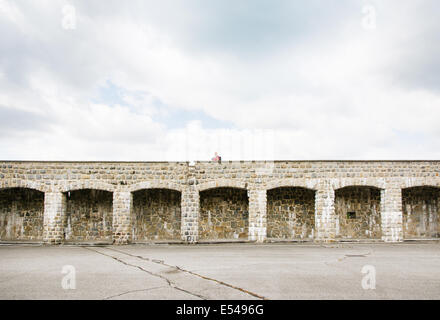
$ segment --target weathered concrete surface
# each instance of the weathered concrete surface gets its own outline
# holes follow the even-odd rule
[[[234,244],[188,246],[178,245],[142,245],[98,247],[56,246],[0,246],[0,299],[258,299],[262,298],[273,299],[440,299],[440,242],[415,242],[396,244],[338,244],[321,246],[314,244],[266,244],[262,245]],[[364,290],[361,285],[364,275],[360,272],[365,264],[376,267],[376,290]],[[73,265],[76,270],[76,290],[62,290],[61,281],[65,275],[61,272],[64,265]]]

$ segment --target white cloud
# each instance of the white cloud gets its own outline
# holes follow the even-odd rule
[[[439,25],[433,8],[439,8],[434,1],[370,1],[377,9],[377,27],[373,32],[362,29],[362,7],[365,1],[356,1],[326,13],[316,13],[302,3],[303,8],[288,2],[268,8],[258,2],[249,13],[243,8],[230,9],[218,3],[215,11],[195,1],[182,6],[172,2],[162,4],[134,1],[125,5],[111,1],[104,3],[75,2],[77,17],[75,30],[66,30],[61,27],[62,8],[68,1],[32,3],[0,0],[0,88],[0,114],[13,122],[25,117],[32,119],[18,123],[31,126],[32,130],[11,127],[0,139],[1,159],[85,160],[176,160],[209,159],[216,150],[226,159],[435,159],[440,157],[439,145],[440,91],[435,81],[439,64],[435,54],[440,51],[435,39]],[[193,121],[171,129],[166,119],[169,108],[201,112],[221,122],[230,123],[232,128],[210,128],[209,124]],[[95,100],[108,81],[122,89],[121,104]],[[243,27],[239,21],[245,21],[253,27]],[[28,125],[39,120],[42,125]],[[322,4],[323,10],[329,9],[328,4]]]

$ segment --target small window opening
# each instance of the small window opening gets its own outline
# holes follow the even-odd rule
[[[356,212],[347,212],[347,219],[356,219]]]

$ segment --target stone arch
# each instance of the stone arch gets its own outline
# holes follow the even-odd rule
[[[23,180],[19,179],[15,179],[13,180],[4,180],[0,181],[0,189],[15,188],[24,188],[36,190],[42,192],[46,192],[50,190],[50,187],[40,182],[36,181]]]
[[[273,188],[267,190],[266,214],[267,230],[267,238],[274,240],[289,240],[308,241],[313,240],[315,232],[316,196],[316,190],[310,188],[313,184],[307,184],[301,183],[298,187],[298,183],[282,183],[278,184]]]
[[[385,189],[386,185],[386,183],[384,179],[367,178],[346,178],[342,179],[331,179],[330,183],[333,189],[336,190],[342,189],[348,187],[369,187],[379,189]]]
[[[129,185],[127,188],[129,192],[133,192],[138,191],[144,189],[167,189],[182,192],[182,185],[173,182],[151,181],[143,181],[141,182]]]
[[[421,239],[440,238],[440,185],[438,180],[430,179],[424,181],[420,179],[409,179],[403,184],[402,193],[402,213],[403,233],[404,239]]]
[[[218,180],[206,182],[201,184],[196,187],[199,192],[217,188],[226,188],[247,189],[248,185],[246,182],[240,181],[230,180],[220,179]]]
[[[2,188],[0,188],[0,240],[7,240],[20,241],[22,240],[39,241],[43,240],[44,218],[44,189],[37,185],[23,181],[17,181],[16,183],[8,184],[2,184]]]
[[[440,178],[438,177],[436,178],[407,178],[403,180],[400,184],[400,188],[404,189],[408,188],[419,187],[440,187]]]
[[[65,209],[63,220],[63,231],[66,241],[99,241],[112,242],[113,229],[113,198],[116,186],[103,181],[89,180],[80,180],[76,181],[62,181],[58,186],[58,191],[64,193]]]
[[[131,212],[133,221],[133,240],[138,242],[141,241],[151,241],[180,240],[181,234],[182,219],[181,210],[181,204],[183,185],[169,181],[142,181],[126,186],[126,190],[132,193],[133,199]]]
[[[182,215],[181,213],[182,209],[181,202],[182,195],[180,191],[168,188],[160,188],[157,186],[153,188],[142,188],[132,192],[132,206],[131,210],[133,234],[133,241],[140,242],[180,240],[181,238]]]
[[[336,229],[336,237],[344,239],[381,239],[382,233],[382,199],[384,191],[382,184],[366,179],[360,181],[356,179],[342,183],[336,184],[334,205],[335,207]]]
[[[79,190],[86,189],[99,190],[111,192],[113,193],[116,189],[116,186],[105,182],[99,181],[88,180],[84,181],[77,181],[61,183],[60,186],[59,191],[62,192],[66,192]]]
[[[218,240],[247,240],[249,236],[249,196],[246,183],[242,182],[225,180],[219,180],[201,184],[198,189],[199,200],[198,233],[198,239],[203,240],[215,241]]]
[[[269,181],[266,185],[266,189],[268,190],[272,190],[278,188],[286,187],[290,187],[294,188],[297,187],[315,191],[318,189],[318,185],[319,181],[314,179],[279,179],[281,180],[277,180]]]

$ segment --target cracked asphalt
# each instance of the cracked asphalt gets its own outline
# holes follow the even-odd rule
[[[330,244],[326,245],[308,244],[226,244],[192,245],[68,246],[7,245],[0,245],[0,299],[217,299],[440,299],[440,242],[414,242],[395,244],[376,243],[372,244]],[[73,275],[61,272],[66,265],[74,266],[76,288],[68,290],[62,288],[63,277]],[[364,290],[362,286],[363,277],[374,275],[362,273],[363,266],[373,266],[375,271],[375,289]]]

